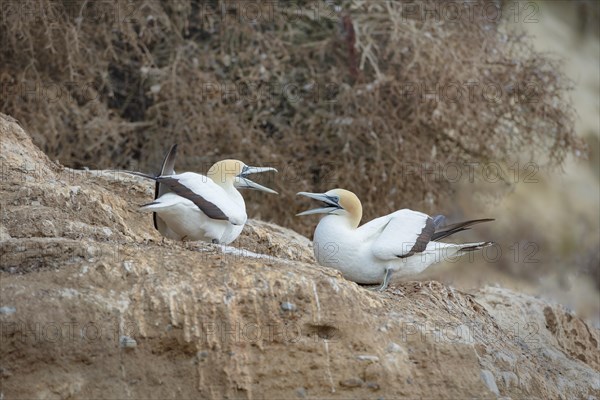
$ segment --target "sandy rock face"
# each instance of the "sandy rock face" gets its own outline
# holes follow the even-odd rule
[[[16,122],[0,114],[1,153],[0,296],[0,398],[217,398],[381,398],[418,397],[435,398],[500,397],[575,398],[600,397],[600,333],[564,308],[504,289],[486,288],[474,294],[463,293],[435,282],[405,282],[382,294],[369,291],[314,263],[309,240],[291,231],[259,221],[251,221],[233,247],[163,240],[153,228],[150,216],[136,212],[136,207],[154,196],[151,184],[140,179],[96,171],[73,171],[49,161]]]

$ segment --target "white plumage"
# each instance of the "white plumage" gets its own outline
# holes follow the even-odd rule
[[[174,165],[177,146],[173,145],[166,156],[159,176],[152,176],[137,172],[125,171],[125,172],[156,180],[155,200],[140,207],[140,211],[153,212],[155,228],[164,236],[174,240],[203,241],[225,244],[233,242],[240,234],[247,220],[245,202],[238,189],[248,188],[273,193],[277,192],[251,181],[246,177],[250,174],[277,170],[267,167],[251,167],[238,160],[223,160],[212,166],[206,175],[189,172],[175,174]]]
[[[490,219],[469,221],[444,227],[437,226],[443,218],[434,219],[423,213],[407,209],[400,210],[385,216],[377,218],[359,227],[359,223],[362,216],[362,207],[358,198],[351,192],[341,189],[334,189],[322,194],[301,192],[298,194],[324,202],[326,207],[303,212],[297,215],[320,214],[327,214],[318,224],[314,234],[313,244],[316,260],[322,265],[340,270],[344,277],[355,282],[365,284],[382,284],[380,289],[384,290],[391,275],[401,278],[418,274],[432,264],[468,251],[479,249],[492,243],[486,242],[463,244],[444,243],[436,241],[458,231],[464,230],[476,223],[488,221]]]
[[[175,240],[180,240],[216,242],[224,244],[229,244],[237,238],[243,229],[247,219],[244,200],[241,194],[234,187],[224,188],[218,185],[206,176],[190,172],[163,177],[172,179],[188,189],[192,193],[212,204],[225,215],[228,219],[218,219],[207,209],[202,209],[190,199],[179,195],[173,192],[167,192],[153,202],[141,207],[140,211],[156,212],[158,216],[166,225],[165,236]]]

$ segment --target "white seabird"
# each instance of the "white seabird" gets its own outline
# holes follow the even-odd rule
[[[298,195],[305,196],[323,202],[324,207],[302,212],[296,215],[327,214],[320,221],[314,233],[313,246],[316,259],[321,265],[339,270],[346,279],[363,284],[381,284],[380,291],[385,290],[393,273],[395,277],[407,277],[420,273],[433,263],[441,261],[446,258],[477,250],[492,244],[492,242],[483,242],[463,244],[444,243],[437,241],[454,233],[464,230],[477,223],[490,221],[494,219],[478,219],[441,227],[445,218],[440,215],[433,218],[423,213],[407,209],[402,209],[385,216],[377,218],[359,227],[362,216],[362,205],[355,193],[342,189],[334,189],[324,193],[299,192]]]
[[[173,145],[165,158],[160,175],[155,176],[133,171],[121,171],[156,181],[155,200],[140,207],[140,211],[154,212],[154,226],[163,236],[176,240],[196,241],[198,240],[222,244],[229,244],[239,236],[247,220],[245,202],[238,190],[246,188],[277,194],[277,192],[252,181],[246,177],[251,174],[278,170],[270,167],[251,167],[238,160],[223,160],[216,163],[210,168],[206,176],[191,172],[176,174],[174,170],[174,163],[177,146]]]

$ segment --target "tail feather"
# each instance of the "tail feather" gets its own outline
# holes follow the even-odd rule
[[[459,252],[467,252],[476,251],[492,245],[494,244],[494,242],[488,241],[487,242],[473,243],[466,244],[462,246],[459,250]]]
[[[158,208],[161,208],[161,206],[160,202],[153,201],[153,202],[148,203],[140,205],[139,207],[139,211],[145,211],[147,212],[154,211]]]
[[[172,207],[181,205],[182,200],[179,196],[175,194],[170,192],[163,195],[160,198],[148,203],[141,205],[139,209],[140,211],[151,212],[158,212],[165,211]]]
[[[159,177],[151,175],[135,171],[123,170],[112,170],[109,172],[124,173],[142,177],[148,179],[155,180]]]
[[[468,230],[472,226],[480,223],[494,221],[494,219],[481,219],[471,220],[445,226],[439,228],[439,230],[434,233],[431,240],[436,241],[447,237],[453,234],[461,231]]]

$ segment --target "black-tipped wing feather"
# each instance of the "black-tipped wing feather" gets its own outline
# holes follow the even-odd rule
[[[406,258],[425,251],[429,243],[443,238],[466,229],[478,223],[491,221],[494,219],[478,219],[445,226],[438,226],[446,219],[442,216],[430,217],[420,212],[404,209],[395,212],[387,216],[375,219],[359,228],[378,236],[372,246],[372,251],[375,256],[384,260],[390,260],[396,258]]]
[[[209,178],[203,175],[189,172],[168,176],[154,176],[134,171],[118,171],[125,173],[151,179],[161,184],[159,192],[166,191],[163,193],[172,192],[192,202],[207,216],[212,219],[228,221],[234,225],[243,225],[247,218],[244,207],[237,204],[230,199],[221,187],[217,185]]]
[[[407,209],[403,209],[384,217],[378,218],[358,228],[366,231],[370,231],[377,236],[373,243],[371,250],[376,257],[383,260],[389,260],[408,257],[425,250],[435,231],[435,227],[434,220],[426,214]]]
[[[174,168],[175,160],[177,152],[177,144],[173,144],[170,148],[163,161],[159,176],[170,175],[175,174]],[[154,199],[156,199],[165,193],[169,191],[167,186],[161,186],[160,182],[156,181],[155,186],[155,195]],[[155,229],[159,230],[157,218],[157,213],[153,213],[153,220]]]
[[[191,201],[205,214],[210,218],[218,220],[229,220],[230,218],[217,206],[181,183],[176,178],[168,177],[158,177],[156,181],[164,185],[173,192],[178,195]]]
[[[397,256],[401,258],[405,258],[424,251],[427,247],[428,243],[431,241],[435,231],[435,221],[431,218],[427,218],[423,227],[414,244],[408,253]]]
[[[491,219],[479,219],[461,222],[441,227],[436,228],[436,232],[432,236],[431,240],[436,241],[447,237],[455,233],[466,230],[470,229],[470,227],[476,224],[493,221],[495,219]]]

